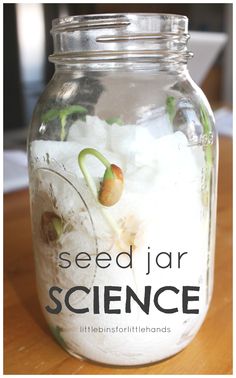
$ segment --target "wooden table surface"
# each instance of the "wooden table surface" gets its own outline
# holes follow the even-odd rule
[[[186,349],[175,356],[160,363],[138,368],[115,368],[73,358],[56,344],[49,331],[43,317],[38,302],[36,290],[31,236],[28,194],[27,190],[6,194],[4,198],[4,291],[4,374],[11,374],[232,374],[232,301],[231,290],[232,266],[232,139],[224,137],[220,139],[219,185],[216,254],[214,294],[210,309],[204,323],[196,337]]]

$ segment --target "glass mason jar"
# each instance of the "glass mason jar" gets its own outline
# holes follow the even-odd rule
[[[188,20],[185,16],[165,14],[105,14],[61,18],[53,21],[54,54],[48,59],[55,64],[55,73],[39,100],[33,115],[28,144],[32,224],[38,292],[42,309],[52,332],[59,343],[73,356],[86,358],[103,363],[118,365],[137,365],[155,362],[176,354],[190,343],[204,321],[212,295],[216,214],[217,159],[217,140],[212,112],[205,96],[191,78],[187,69],[187,62],[191,54],[187,49],[188,31]]]

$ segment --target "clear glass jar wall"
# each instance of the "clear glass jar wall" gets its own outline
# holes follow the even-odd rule
[[[38,291],[42,309],[52,332],[59,343],[72,355],[114,365],[137,365],[155,362],[173,355],[189,344],[202,324],[207,312],[212,294],[213,281],[217,170],[217,140],[212,112],[205,96],[190,77],[187,68],[187,61],[191,54],[187,49],[188,21],[185,16],[158,14],[108,14],[67,17],[53,21],[54,54],[49,59],[55,63],[55,74],[39,100],[33,115],[28,144],[31,206],[33,239]]]

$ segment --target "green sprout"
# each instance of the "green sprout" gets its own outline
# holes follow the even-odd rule
[[[174,117],[175,117],[176,109],[176,101],[174,97],[172,96],[168,96],[166,100],[166,110],[169,117],[170,122],[173,123]]]
[[[122,118],[116,117],[112,117],[106,120],[106,122],[110,125],[116,124],[121,126],[125,124],[124,123],[121,119]]]
[[[68,116],[75,113],[84,114],[88,111],[88,110],[80,105],[71,105],[61,109],[59,109],[55,108],[51,109],[42,115],[42,122],[46,124],[52,121],[57,118],[61,119],[60,120],[61,126],[61,132],[60,137],[61,141],[64,141],[65,137],[65,128]]]
[[[78,160],[79,166],[87,184],[95,200],[98,204],[102,205],[101,210],[104,216],[111,227],[117,235],[120,235],[120,230],[118,226],[114,220],[103,206],[108,207],[112,206],[118,202],[122,194],[123,188],[123,175],[122,171],[119,167],[115,165],[110,163],[100,152],[95,149],[91,148],[85,148],[80,152],[78,156]],[[85,158],[89,155],[96,157],[105,167],[105,171],[101,185],[100,190],[98,191],[95,183],[87,168],[85,162]]]
[[[201,105],[200,108],[200,120],[203,127],[204,133],[208,137],[209,137],[212,130],[211,123],[206,109],[204,105]],[[206,147],[205,152],[206,160],[208,168],[210,171],[212,164],[212,149],[211,145],[208,144]]]

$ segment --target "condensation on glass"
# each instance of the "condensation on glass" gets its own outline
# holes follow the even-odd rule
[[[212,296],[216,213],[217,153],[217,140],[212,112],[205,96],[189,76],[187,62],[191,55],[187,48],[188,34],[188,20],[185,16],[166,14],[104,14],[61,18],[53,21],[52,32],[55,52],[48,58],[55,64],[55,73],[38,102],[33,115],[28,144],[32,226],[38,293],[43,312],[53,334],[62,347],[74,356],[114,365],[137,365],[155,362],[176,354],[191,342],[203,322]]]

